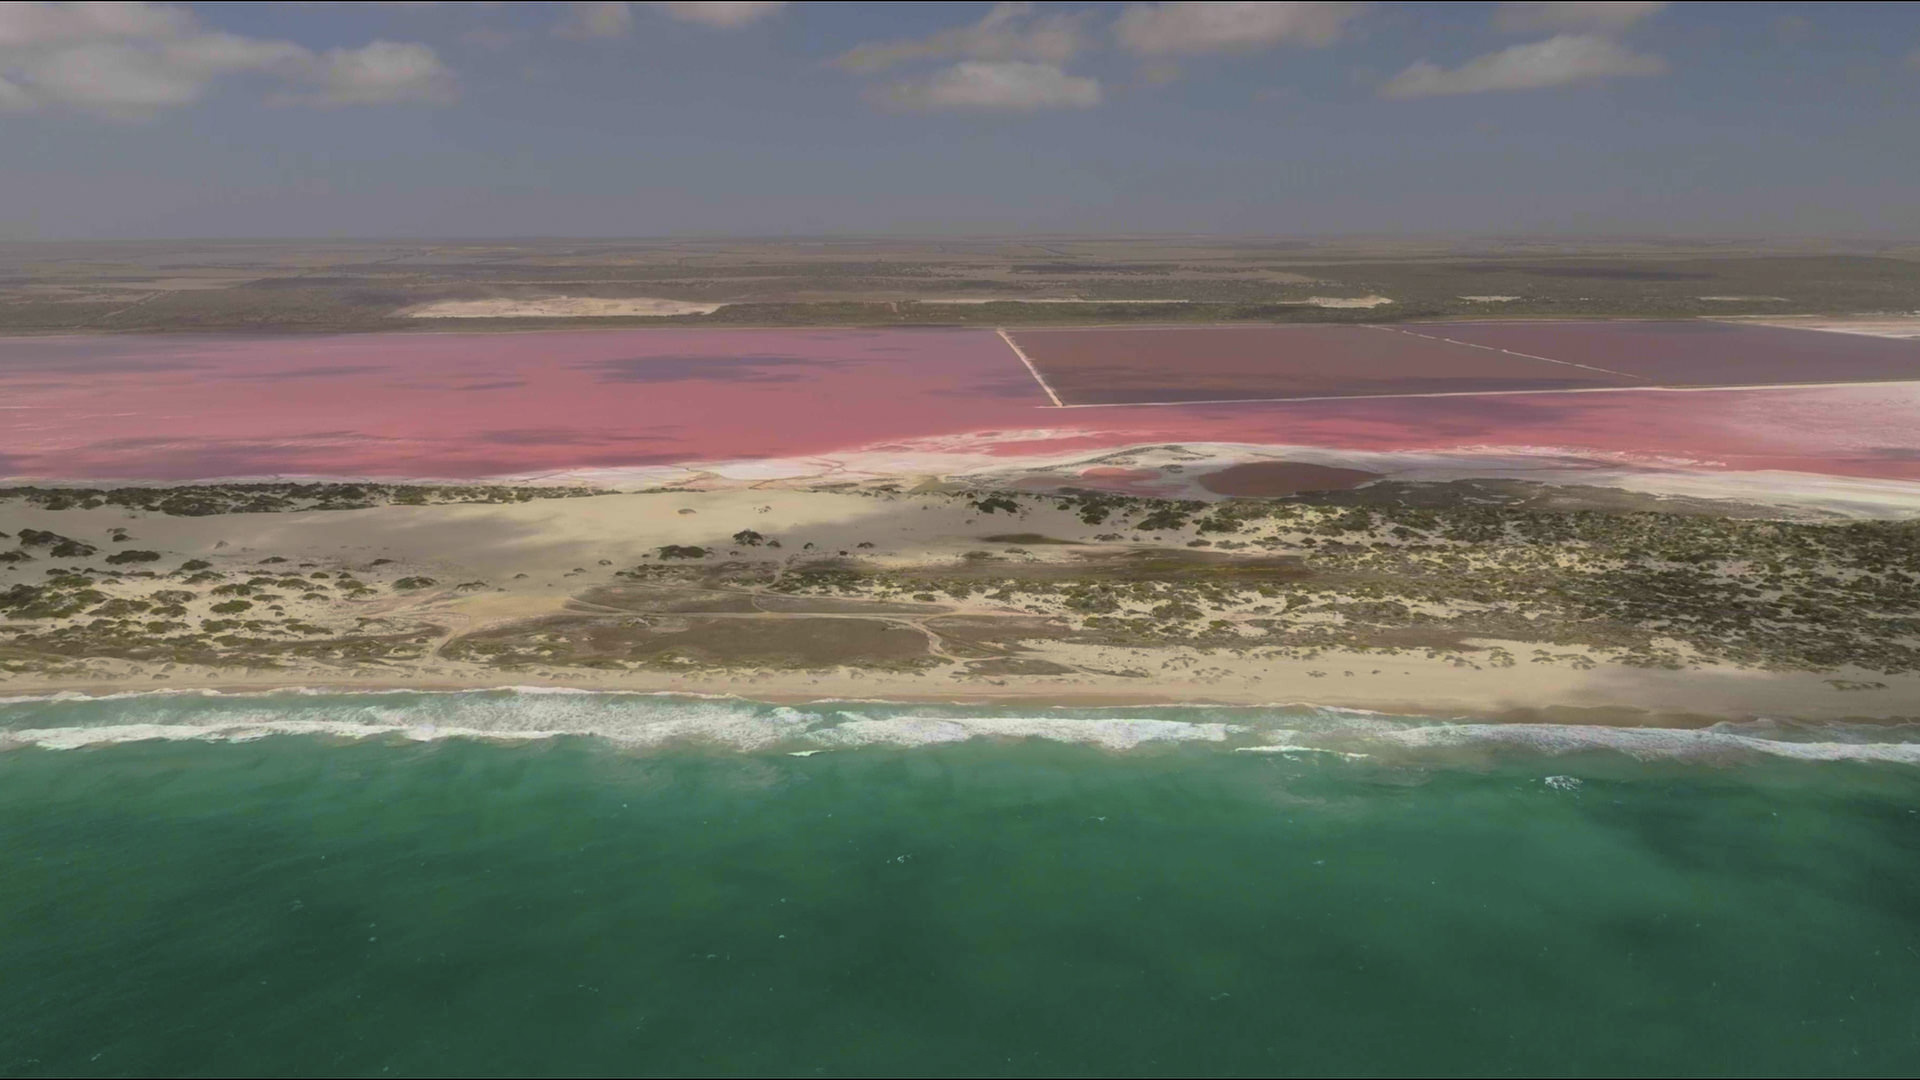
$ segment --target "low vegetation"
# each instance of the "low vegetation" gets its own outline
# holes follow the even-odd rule
[[[24,529],[11,539],[34,561],[0,563],[0,671],[56,671],[83,658],[267,667],[297,659],[349,666],[414,662],[443,646],[442,657],[499,667],[870,666],[905,671],[980,664],[1002,676],[1037,673],[1075,661],[1033,651],[1054,644],[1309,659],[1332,653],[1415,654],[1476,667],[1610,662],[1666,668],[1724,665],[1758,670],[1920,672],[1920,523],[1788,521],[1682,503],[1675,510],[1614,507],[1606,497],[1520,487],[1383,487],[1311,497],[1202,503],[1079,493],[965,492],[874,497],[958,504],[982,522],[1024,529],[979,537],[994,545],[907,563],[866,541],[823,552],[794,536],[787,550],[754,529],[731,534],[732,550],[666,544],[655,557],[584,582],[575,613],[453,638],[426,616],[397,614],[491,587],[482,580],[449,586],[389,558],[351,566],[300,562],[260,552],[184,560],[163,550],[121,549],[110,555],[59,531]]]
[[[605,490],[582,487],[542,487],[483,485],[424,485],[309,483],[243,483],[163,487],[74,488],[29,486],[0,488],[0,500],[19,500],[47,510],[118,508],[189,517],[241,513],[265,513],[323,510],[354,510],[389,505],[501,504],[605,494]],[[22,530],[22,538],[36,530]]]
[[[1863,245],[1855,251],[1759,244],[1539,246],[1335,240],[1050,239],[1043,254],[1025,241],[943,239],[934,244],[897,240],[796,251],[791,243],[718,240],[439,244],[427,255],[417,245],[260,243],[237,264],[223,249],[162,244],[108,258],[95,246],[23,245],[0,255],[0,333],[518,330],[578,326],[1040,325],[1065,323],[1367,321],[1469,316],[1691,316],[1796,312],[1910,311],[1920,307],[1912,246]],[[649,298],[720,306],[710,314],[645,317],[409,318],[402,311],[445,300],[558,298]],[[1367,309],[1323,305],[1370,295],[1393,300]]]

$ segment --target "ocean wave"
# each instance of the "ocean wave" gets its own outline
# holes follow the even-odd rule
[[[58,749],[146,740],[245,741],[275,735],[306,735],[353,739],[395,737],[416,741],[455,738],[521,741],[583,735],[634,748],[694,741],[753,751],[788,745],[798,748],[833,749],[872,745],[913,746],[952,743],[974,738],[1039,738],[1129,750],[1147,743],[1223,741],[1237,729],[1225,723],[1146,717],[1092,717],[984,715],[965,707],[890,706],[839,701],[796,706],[683,695],[583,692],[553,693],[512,689],[450,693],[408,692],[313,694],[290,690],[272,694],[49,696],[0,704],[0,744]]]
[[[1206,705],[1103,707],[901,703],[835,700],[781,706],[735,696],[527,687],[433,691],[399,690],[343,692],[291,687],[272,691],[161,690],[97,695],[66,693],[0,699],[0,746],[58,749],[150,740],[244,741],[278,735],[357,739],[524,741],[583,736],[634,749],[700,743],[745,751],[940,746],[980,739],[1037,739],[1127,752],[1155,746],[1215,746],[1257,754],[1319,755],[1326,761],[1447,761],[1466,751],[1549,756],[1605,750],[1638,758],[1751,759],[1758,755],[1809,761],[1870,761],[1920,765],[1920,725],[1769,720],[1728,722],[1699,729],[1493,723],[1301,704],[1263,707]]]
[[[1154,719],[1073,719],[1054,717],[896,717],[850,720],[806,734],[807,738],[837,747],[873,745],[915,746],[962,742],[978,737],[999,738],[1039,738],[1054,741],[1092,744],[1115,750],[1135,749],[1147,743],[1220,742],[1247,729],[1228,724]]]
[[[1408,749],[1429,749],[1503,746],[1549,755],[1601,750],[1620,753],[1636,758],[1720,759],[1756,754],[1810,761],[1873,761],[1920,765],[1920,741],[1823,741],[1771,738],[1727,730],[1728,724],[1706,729],[1630,728],[1578,725],[1513,724],[1449,724],[1409,727],[1372,736]],[[1842,725],[1833,725],[1836,732],[1856,733]]]
[[[1293,754],[1306,753],[1327,755],[1352,760],[1364,759],[1372,756],[1364,753],[1336,750],[1328,748],[1284,743],[1234,747],[1234,751],[1244,753],[1283,754]]]
[[[59,750],[133,742],[174,741],[245,742],[280,735],[325,736],[352,739],[399,737],[421,742],[447,738],[468,738],[498,741],[525,741],[552,738],[569,733],[558,731],[506,731],[426,725],[408,726],[296,720],[272,721],[262,720],[233,724],[207,724],[159,723],[16,729],[0,732],[0,746],[29,746]]]

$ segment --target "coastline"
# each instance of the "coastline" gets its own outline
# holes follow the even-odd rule
[[[99,635],[100,653],[16,652],[0,669],[0,696],[207,689],[248,694],[304,686],[349,692],[486,690],[508,686],[730,697],[773,704],[843,701],[1107,708],[1207,706],[1275,708],[1286,702],[1397,714],[1616,726],[1698,727],[1724,720],[1891,721],[1920,717],[1920,674],[1902,668],[1765,669],[1719,661],[1677,638],[1655,636],[1642,663],[1622,663],[1618,647],[1488,632],[1383,629],[1361,644],[1280,644],[1263,629],[1336,625],[1302,608],[1283,620],[1265,608],[1307,570],[1312,525],[1259,518],[1206,554],[1196,524],[1103,534],[1068,501],[1024,495],[1011,512],[958,492],[822,491],[764,488],[620,494],[495,505],[478,503],[173,516],[115,506],[50,510],[18,500],[0,504],[0,529],[82,538],[96,553],[58,558],[44,545],[5,574],[18,582],[71,581],[99,611],[143,612],[183,596],[182,622],[149,622],[158,612],[123,617],[110,634],[93,612],[7,619],[15,633]],[[1192,597],[1186,636],[1071,628],[1065,590],[1087,579],[1120,587],[1145,579],[1149,600],[1129,599],[1133,619],[1153,622],[1152,607],[1178,594]],[[763,578],[858,565],[882,585],[774,591]],[[205,662],[220,608],[274,616],[219,662]],[[944,591],[943,576],[981,572],[998,585],[1066,580],[1064,589],[1003,593]],[[1225,600],[1202,594],[1214,565],[1258,571]],[[85,568],[125,549],[159,571]],[[1134,559],[1151,559],[1183,595],[1130,571]],[[1360,604],[1343,580],[1333,577],[1319,597]],[[615,634],[623,653],[594,652],[592,633]],[[662,559],[674,545],[698,545],[702,559]],[[1443,617],[1462,603],[1412,600]]]
[[[1348,653],[1289,663],[1318,670],[1350,671],[1341,664],[1388,664],[1407,675],[1336,675],[1317,678],[1240,678],[1238,686],[1215,680],[1155,679],[1151,690],[1123,677],[1102,681],[1035,678],[950,680],[857,669],[768,673],[569,672],[554,678],[491,670],[410,678],[391,672],[362,676],[315,669],[240,674],[232,671],[172,672],[164,681],[133,669],[69,679],[0,679],[0,702],[75,694],[93,699],[140,694],[224,695],[545,692],[692,698],[792,706],[851,702],[924,706],[1071,709],[1225,708],[1240,709],[1333,709],[1396,715],[1470,718],[1483,722],[1687,728],[1760,720],[1894,724],[1920,720],[1920,676],[1854,672],[1761,672],[1728,667],[1678,672],[1605,665],[1575,675],[1562,668],[1530,671],[1515,679],[1500,671],[1466,670],[1424,658]],[[1838,690],[1834,682],[1870,685],[1872,689]],[[1234,657],[1202,656],[1218,669]],[[1187,650],[1134,650],[1145,654]],[[1413,685],[1385,685],[1409,678]]]
[[[1920,766],[1920,722],[1854,717],[1811,722],[1775,717],[1732,718],[1597,708],[1531,710],[1500,715],[1449,715],[1434,710],[1384,711],[1296,702],[1255,705],[1200,702],[1121,704],[1008,697],[961,703],[890,699],[813,699],[785,704],[736,696],[533,686],[441,690],[308,687],[144,690],[105,694],[0,697],[0,750],[68,751],[140,744],[238,744],[273,738],[398,745],[456,741],[520,746],[583,738],[618,753],[713,750],[801,758],[838,751],[930,748],[982,741],[1006,748],[1027,742],[1071,745],[1113,753],[1181,748],[1385,767],[1484,769],[1501,760],[1544,760],[1597,753],[1725,766],[1766,761]]]

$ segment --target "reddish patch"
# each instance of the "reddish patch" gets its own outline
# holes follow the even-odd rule
[[[1369,326],[1305,325],[1020,331],[1015,338],[1065,405],[1314,398],[1557,389],[1631,385],[1632,378]]]
[[[649,330],[497,334],[426,334],[283,338],[123,337],[0,339],[0,475],[61,479],[188,480],[273,474],[469,478],[610,467],[818,455],[862,449],[1068,455],[1142,443],[1221,442],[1389,451],[1549,447],[1574,456],[1920,480],[1920,383],[1757,391],[1623,392],[1178,405],[1169,407],[1054,409],[1002,341],[987,331],[763,331]],[[1781,331],[1844,348],[1845,336]],[[1154,478],[1117,471],[1114,481],[1143,484]]]
[[[172,480],[264,474],[477,477],[586,468],[799,456],[937,433],[1035,425],[1045,398],[995,335],[984,331],[659,331],[376,335],[305,338],[53,338],[0,340],[0,462],[11,475]]]
[[[1704,321],[1653,321],[1621,320],[1454,323],[1409,326],[1411,331],[1623,372],[1659,386],[1725,386],[1864,382],[1920,379],[1920,341]]]

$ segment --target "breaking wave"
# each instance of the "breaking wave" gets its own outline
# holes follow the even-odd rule
[[[1302,705],[1253,707],[1165,706],[1110,708],[903,704],[880,701],[827,701],[780,706],[737,698],[520,687],[488,690],[340,692],[296,688],[262,693],[163,691],[94,696],[75,694],[0,698],[0,747],[62,750],[149,740],[245,741],[275,736],[421,741],[468,739],[514,742],[585,736],[630,749],[699,743],[745,751],[778,750],[801,757],[821,750],[949,745],[976,739],[1037,739],[1126,751],[1187,744],[1337,763],[1391,763],[1493,752],[1553,756],[1605,750],[1639,759],[1853,761],[1920,765],[1920,724],[1730,722],[1695,729],[1477,722]]]

